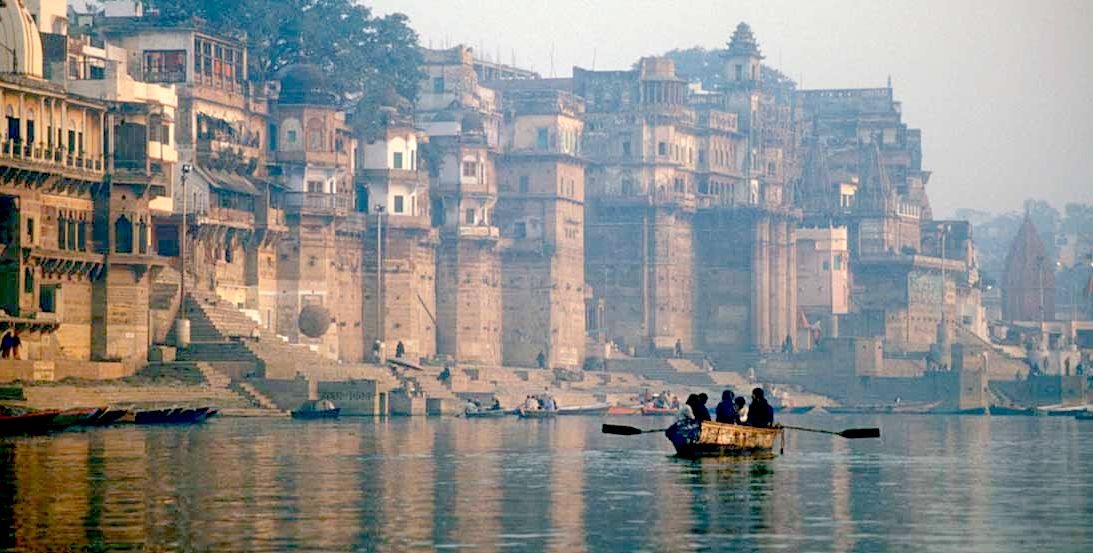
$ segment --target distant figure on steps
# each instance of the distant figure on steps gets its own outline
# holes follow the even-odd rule
[[[401,340],[396,344],[395,358],[402,358],[405,353],[405,346]]]
[[[545,353],[541,350],[538,354],[536,358],[537,364],[539,369],[546,369],[546,358]]]

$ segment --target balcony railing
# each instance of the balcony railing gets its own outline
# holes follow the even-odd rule
[[[0,142],[0,159],[9,159],[44,164],[60,168],[73,169],[99,173],[103,173],[103,157],[82,155],[59,148],[54,148],[38,144],[31,144],[9,139]]]
[[[483,239],[495,239],[499,238],[499,231],[498,227],[481,225],[476,226],[464,225],[459,227],[458,234],[460,238]]]
[[[294,192],[285,194],[285,210],[303,213],[338,215],[345,215],[349,210],[349,198],[335,194],[307,192]]]

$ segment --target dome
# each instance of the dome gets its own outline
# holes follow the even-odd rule
[[[38,28],[25,6],[23,0],[10,0],[6,2],[0,2],[0,42],[3,46],[0,50],[0,72],[15,73],[41,78],[43,74],[43,51]]]
[[[297,64],[289,66],[282,70],[280,79],[281,90],[278,102],[284,104],[334,105],[337,100],[329,85],[325,75],[317,66],[306,64]]]
[[[297,323],[301,333],[311,338],[320,338],[326,333],[330,326],[332,321],[332,317],[327,309],[321,306],[312,304],[304,307],[299,314]]]

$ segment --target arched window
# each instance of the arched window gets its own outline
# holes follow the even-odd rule
[[[28,267],[24,272],[24,292],[28,294],[34,294],[34,274],[32,269]]]
[[[133,253],[133,226],[130,220],[124,214],[115,221],[115,253]]]
[[[148,234],[148,230],[147,223],[142,219],[139,224],[139,232],[138,236],[139,244],[139,254],[147,254]]]
[[[67,249],[67,221],[63,213],[58,212],[57,223],[58,234],[57,239],[57,248],[61,250]]]

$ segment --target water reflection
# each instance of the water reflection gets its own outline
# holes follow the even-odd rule
[[[892,417],[872,420],[814,416],[805,422],[832,427],[882,424],[884,440],[853,441],[789,432],[784,456],[761,459],[687,461],[671,457],[669,443],[657,434],[625,438],[598,434],[599,420],[572,418],[554,420],[358,419],[312,422],[226,419],[191,428],[120,428],[67,433],[52,437],[0,439],[0,552],[40,549],[141,550],[148,543],[164,551],[212,550],[396,551],[462,548],[477,551],[636,551],[691,550],[958,551],[1093,550],[1089,520],[1093,520],[1093,426],[1056,418]],[[622,424],[646,424],[640,417]]]

